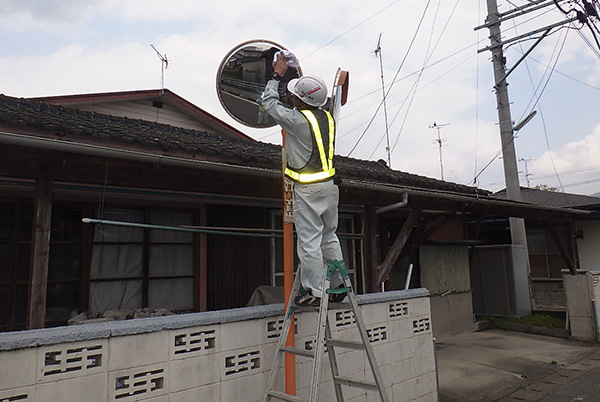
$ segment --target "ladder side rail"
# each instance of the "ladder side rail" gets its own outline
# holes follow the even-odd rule
[[[340,383],[335,380],[339,377],[339,370],[337,362],[337,358],[335,352],[335,346],[330,341],[332,338],[332,333],[329,320],[329,316],[326,323],[326,339],[327,351],[329,358],[330,366],[337,402],[344,402],[343,391]],[[326,294],[325,297],[329,297]]]

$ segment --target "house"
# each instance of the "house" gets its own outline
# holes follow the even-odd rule
[[[574,215],[572,221],[554,224],[550,222],[545,222],[526,220],[526,228],[533,292],[534,308],[537,310],[566,311],[566,303],[563,282],[562,271],[566,269],[575,270],[594,270],[600,268],[600,250],[598,246],[600,242],[600,198],[598,197],[521,187],[521,197],[524,202],[546,206],[585,211],[590,213],[583,215]],[[506,237],[506,231],[502,229],[502,219],[493,224],[489,224],[487,229],[488,239]],[[504,190],[493,195],[500,198],[507,198]]]
[[[244,307],[259,286],[281,286],[281,146],[255,141],[169,91],[157,90],[28,99],[0,95],[0,265],[0,331],[63,325],[78,313],[99,314],[116,310],[143,313],[144,309],[178,312],[205,311]],[[337,169],[340,180],[340,236],[347,265],[358,294],[425,286],[430,291],[434,332],[449,333],[471,330],[473,309],[469,271],[469,247],[481,242],[467,230],[469,222],[478,222],[490,217],[518,217],[541,222],[570,222],[578,211],[500,199],[485,190],[393,170],[381,163],[337,156]],[[173,227],[192,228],[188,231],[167,230]],[[84,218],[102,221],[91,224],[83,223]],[[120,227],[107,221],[127,223]]]

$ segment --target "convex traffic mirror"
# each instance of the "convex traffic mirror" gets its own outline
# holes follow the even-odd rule
[[[267,40],[251,40],[243,43],[235,47],[225,56],[218,69],[216,86],[219,99],[222,105],[229,115],[237,121],[247,126],[255,128],[266,128],[275,126],[276,122],[260,107],[260,102],[266,83],[272,77],[274,55],[278,52],[286,49],[277,43]],[[287,84],[290,80],[301,76],[301,69],[290,67],[280,82],[279,87],[280,98],[283,103],[287,102],[285,95]]]

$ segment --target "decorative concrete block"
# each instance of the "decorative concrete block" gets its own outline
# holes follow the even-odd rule
[[[37,382],[42,383],[63,380],[78,377],[83,377],[107,372],[107,341],[103,339],[80,342],[66,343],[41,347],[37,349]]]
[[[406,317],[410,316],[411,312],[409,309],[409,300],[400,300],[398,301],[393,301],[388,304],[388,319],[406,318]]]
[[[0,390],[4,390],[10,388],[18,388],[36,384],[36,358],[37,354],[35,349],[24,349],[20,350],[3,352],[0,361]]]
[[[166,364],[159,364],[150,366],[133,368],[109,372],[108,387],[108,393],[110,401],[118,400],[127,402],[166,396],[168,397],[169,391],[169,375]]]
[[[4,387],[0,391],[0,401],[5,402],[33,402],[35,397],[35,387],[31,386],[27,387],[13,388],[9,389]]]
[[[132,336],[121,336],[110,338],[109,343],[109,370],[112,371],[155,364],[168,361],[169,357],[170,331],[162,331],[145,334],[141,334]]]
[[[277,317],[271,317],[264,320],[265,326],[265,334],[266,338],[264,343],[274,343],[278,342],[280,336],[283,329],[284,320],[284,316],[279,316]],[[297,318],[298,317],[294,316],[294,323],[290,323],[290,332],[295,333],[296,329]]]
[[[272,361],[267,361],[263,358],[262,347],[258,346],[254,346],[241,349],[235,349],[226,351],[219,354],[220,376],[220,381],[231,381],[240,378],[254,376],[258,373],[263,373],[270,368]]]
[[[36,388],[35,393],[35,397],[30,400],[32,401],[55,402],[74,401],[99,402],[106,402],[112,400],[107,398],[107,373],[92,375],[39,384]]]
[[[210,385],[220,381],[220,362],[218,354],[213,354],[206,356],[201,356],[185,359],[174,360],[169,363],[169,368],[170,388],[171,392],[176,392]]]
[[[170,331],[169,340],[169,353],[170,359],[183,359],[200,356],[204,356],[213,354],[217,354],[220,350],[219,346],[220,336],[218,325],[211,326],[190,328],[185,328]]]

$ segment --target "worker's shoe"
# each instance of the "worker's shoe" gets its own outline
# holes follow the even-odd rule
[[[346,289],[344,284],[340,284],[336,289],[340,290],[339,292],[331,293],[329,293],[329,301],[335,303],[341,303],[345,298],[347,294],[348,290],[349,289]],[[344,289],[346,290],[342,291]]]
[[[304,289],[302,286],[294,300],[295,304],[299,306],[308,307],[320,307],[320,298],[312,295],[310,289]]]

